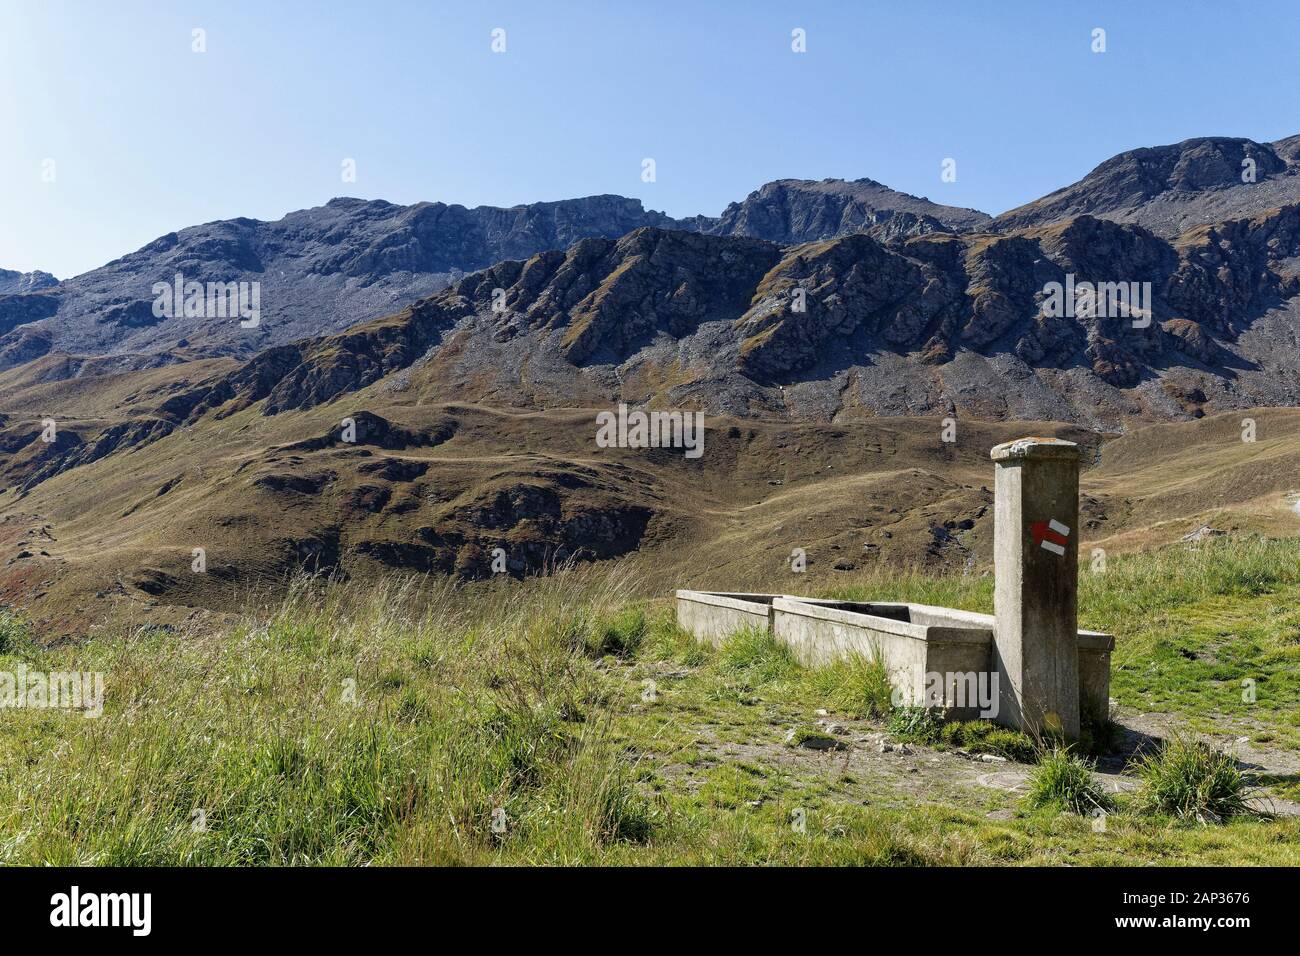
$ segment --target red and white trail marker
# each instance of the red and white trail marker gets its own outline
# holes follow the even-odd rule
[[[1050,522],[1036,522],[1031,525],[1031,532],[1035,542],[1043,548],[1063,557],[1070,532],[1070,528],[1053,518]]]

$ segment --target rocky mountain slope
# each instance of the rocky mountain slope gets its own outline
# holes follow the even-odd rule
[[[408,394],[410,401],[470,400],[527,407],[597,407],[622,400],[701,409],[717,414],[833,421],[872,415],[949,414],[988,419],[1052,419],[1114,429],[1136,420],[1183,418],[1231,408],[1300,404],[1300,206],[1289,206],[1262,216],[1199,227],[1169,242],[1138,226],[1085,216],[1006,235],[933,233],[884,244],[862,233],[796,246],[646,227],[618,239],[584,239],[568,249],[495,265],[395,314],[336,334],[271,348],[214,383],[172,399],[177,421],[238,410],[265,399],[265,414],[304,409],[368,388]],[[1122,318],[1078,306],[1072,314],[1052,315],[1048,288],[1071,283],[1149,283],[1150,299]]]
[[[1300,202],[1300,135],[1267,144],[1239,138],[1209,137],[1191,139],[1178,144],[1126,151],[1104,162],[1078,182],[994,218],[991,228],[1004,231],[1037,226],[1084,214],[1141,225],[1162,236],[1173,237],[1197,225],[1257,215],[1277,207]]]
[[[784,243],[866,229],[881,237],[961,228],[988,219],[981,214],[937,205],[864,180],[854,183],[830,180],[819,183],[787,180],[764,187],[717,218],[701,216],[679,221],[643,207],[638,200],[608,195],[503,208],[422,203],[405,207],[381,201],[335,199],[323,207],[292,213],[277,222],[237,219],[191,227],[161,237],[136,252],[49,289],[37,282],[11,291],[39,294],[0,297],[0,369],[52,352],[86,355],[164,354],[178,348],[204,355],[246,355],[302,337],[327,333],[393,311],[493,263],[565,248],[585,237],[615,238],[643,225],[754,236]],[[257,328],[243,328],[237,320],[154,315],[153,284],[173,281],[178,273],[188,282],[257,282],[260,313]]]
[[[320,208],[300,211],[272,223],[240,219],[205,224],[165,235],[135,252],[38,295],[9,297],[0,305],[0,368],[52,351],[86,355],[164,352],[181,346],[202,354],[252,354],[267,346],[344,327],[356,321],[395,310],[415,298],[443,288],[454,279],[499,260],[566,246],[582,236],[620,235],[640,225],[672,222],[660,214],[645,211],[639,202],[609,195],[505,209],[422,203],[407,207],[380,201],[337,199]],[[243,328],[238,319],[154,315],[155,282],[172,283],[179,272],[187,282],[258,282],[260,319],[256,328]]]

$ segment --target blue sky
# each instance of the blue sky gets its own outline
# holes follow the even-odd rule
[[[1300,5],[1152,0],[1140,3],[990,2],[584,2],[474,3],[328,2],[76,2],[0,0],[0,267],[75,276],[184,225],[239,216],[269,219],[340,196],[503,205],[608,192],[634,196],[673,215],[713,214],[772,178],[866,177],[939,202],[999,212],[1069,183],[1120,150],[1205,135],[1246,136],[1266,142],[1300,131]],[[957,159],[957,181],[940,182],[941,161]],[[491,52],[491,30],[506,29],[506,53]],[[791,52],[793,28],[806,30],[807,53]],[[1106,53],[1090,51],[1094,27],[1106,29]],[[345,157],[357,162],[356,183],[340,180]],[[192,52],[194,28],[206,30],[207,53]],[[645,157],[657,161],[657,181],[640,179]],[[54,182],[42,178],[52,158]]]

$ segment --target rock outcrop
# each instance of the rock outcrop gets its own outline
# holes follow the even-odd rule
[[[53,275],[39,270],[23,273],[11,270],[0,269],[0,295],[33,293],[59,285],[58,281]]]
[[[882,240],[929,233],[970,231],[985,227],[991,217],[976,210],[946,206],[899,192],[870,179],[846,180],[829,179],[820,181],[782,180],[772,182],[751,193],[743,202],[729,204],[715,224],[702,230],[719,235],[745,236],[785,244],[809,242],[861,232]]]

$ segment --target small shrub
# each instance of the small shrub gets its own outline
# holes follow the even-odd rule
[[[1144,784],[1138,802],[1144,810],[1187,819],[1214,822],[1251,811],[1246,801],[1252,788],[1231,755],[1214,749],[1202,742],[1176,736],[1155,753],[1139,758],[1134,767]]]
[[[1053,806],[1081,815],[1100,809],[1109,809],[1113,804],[1111,799],[1092,777],[1089,765],[1067,749],[1056,748],[1042,756],[1031,774],[1029,781],[1030,788],[1026,800],[1032,806],[1038,808]]]
[[[889,732],[901,740],[922,743],[934,743],[940,738],[940,719],[931,711],[923,707],[900,707],[893,710],[890,717]]]

